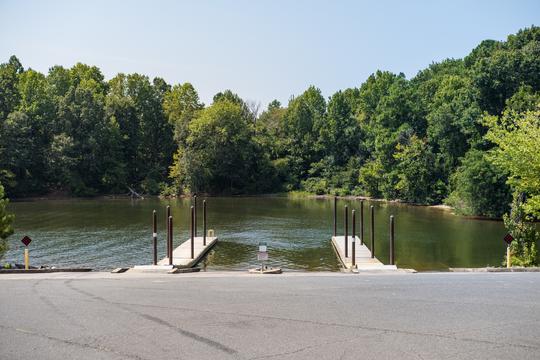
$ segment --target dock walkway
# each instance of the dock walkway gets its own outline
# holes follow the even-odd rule
[[[202,259],[211,248],[217,243],[218,239],[217,237],[206,237],[206,245],[203,245],[203,237],[199,236],[194,238],[194,258],[191,257],[191,239],[186,240],[179,246],[173,250],[173,266],[180,268],[188,268],[193,267],[202,260]],[[158,265],[168,265],[169,261],[168,257],[165,257],[158,262]]]
[[[355,238],[355,268],[360,271],[373,270],[397,270],[396,265],[386,265],[384,264],[376,258],[372,258],[370,250],[368,249],[366,245],[361,245],[360,239],[357,235]],[[331,241],[338,258],[346,270],[353,270],[352,261],[352,236],[348,236],[348,256],[345,257],[345,236],[333,236]]]

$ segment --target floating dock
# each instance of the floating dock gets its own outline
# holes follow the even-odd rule
[[[345,236],[333,236],[331,241],[338,258],[346,270],[351,270],[356,269],[359,271],[382,270],[397,270],[396,265],[386,265],[384,264],[376,258],[372,258],[370,251],[365,244],[361,245],[360,239],[357,235],[355,238],[355,266],[352,265],[352,236],[348,236],[348,257],[345,256]]]
[[[203,245],[203,236],[194,237],[194,250],[193,248],[194,257],[191,256],[191,239],[186,240],[179,246],[173,250],[173,266],[177,268],[189,268],[193,267],[199,263],[210,249],[217,243],[218,239],[217,237],[206,237],[206,245]],[[165,257],[158,262],[158,266],[169,265],[169,258]]]

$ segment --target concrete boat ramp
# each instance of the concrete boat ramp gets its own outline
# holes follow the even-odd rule
[[[384,264],[376,258],[372,257],[371,252],[365,245],[361,245],[360,237],[356,236],[355,239],[355,266],[352,265],[352,248],[353,236],[347,236],[347,243],[348,249],[347,256],[345,256],[345,236],[333,236],[331,241],[338,258],[346,270],[355,271],[388,271],[397,270],[396,265],[386,265]]]

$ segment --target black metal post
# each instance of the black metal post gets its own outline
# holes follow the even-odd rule
[[[333,235],[334,237],[337,236],[337,198],[338,197],[334,196],[334,209],[333,224],[334,228],[333,229]]]
[[[206,200],[203,200],[203,246],[206,246],[207,226],[207,215]]]
[[[389,251],[390,261],[390,265],[394,265],[395,264],[394,247],[394,217],[392,214],[390,217],[390,244]]]
[[[191,206],[191,222],[190,226],[191,230],[191,238],[190,236],[191,242],[191,258],[194,259],[194,206]]]
[[[360,205],[361,206],[360,211],[360,235],[361,245],[364,245],[364,202],[365,201],[361,200]]]
[[[352,265],[354,268],[355,264],[356,247],[355,245],[356,241],[355,236],[356,238],[356,223],[355,210],[352,210]]]
[[[345,237],[344,235],[345,243],[345,256],[347,259],[348,255],[348,206],[345,206],[344,209],[345,227]]]
[[[153,241],[153,265],[157,265],[157,217],[156,210],[153,210],[153,237],[152,235]]]
[[[375,245],[374,226],[374,206],[372,205],[370,206],[371,216],[371,229],[370,233],[371,239],[371,258],[375,258]]]
[[[194,195],[194,236],[197,237],[197,195]]]
[[[169,258],[169,265],[173,265],[173,219],[171,215],[169,218],[169,248],[170,250],[168,258]]]

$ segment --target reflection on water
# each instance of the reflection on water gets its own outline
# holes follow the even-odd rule
[[[189,199],[165,200],[155,198],[137,201],[127,199],[113,200],[82,200],[23,202],[10,203],[10,210],[16,214],[15,233],[10,239],[11,248],[6,255],[5,261],[22,262],[22,235],[28,235],[34,240],[30,246],[32,264],[37,265],[84,266],[100,269],[151,263],[151,217],[153,208],[157,210],[159,226],[158,234],[160,258],[165,252],[165,206],[171,205],[175,228],[174,232],[175,246],[189,237]],[[260,241],[267,242],[270,256],[269,265],[291,270],[337,271],[339,266],[329,240],[333,229],[332,211],[333,201],[323,199],[293,199],[278,197],[208,198],[208,229],[215,229],[220,241],[205,261],[207,269],[243,270],[257,264],[257,246]],[[505,251],[503,223],[496,221],[475,220],[454,216],[442,210],[393,203],[365,202],[365,240],[369,239],[369,204],[375,207],[376,256],[386,264],[388,257],[388,238],[389,216],[393,214],[396,219],[396,260],[399,267],[408,267],[420,270],[443,269],[450,267],[473,267],[500,264]],[[339,200],[338,232],[343,233],[343,205],[359,210],[360,202]],[[202,232],[202,218],[198,224]]]

